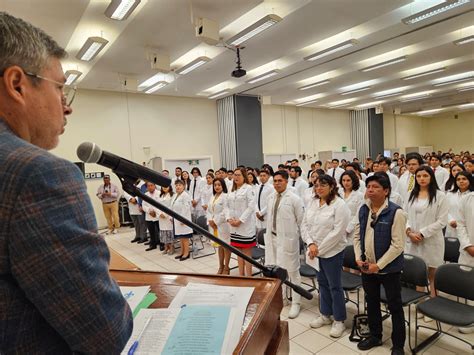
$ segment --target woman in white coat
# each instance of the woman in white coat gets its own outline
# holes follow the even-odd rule
[[[352,244],[353,233],[358,220],[357,218],[359,209],[364,202],[364,195],[359,191],[360,187],[360,181],[358,177],[355,172],[350,170],[347,170],[341,175],[339,183],[341,187],[339,189],[339,194],[343,199],[349,209],[351,213],[351,220],[346,229],[348,241],[349,244]]]
[[[314,183],[318,176],[323,175],[325,174],[323,169],[317,169],[313,171],[312,171],[309,178],[309,187],[304,191],[302,200],[303,200],[304,209],[305,208],[307,208],[315,196]]]
[[[455,180],[455,185],[452,191],[447,192],[447,199],[449,204],[448,223],[445,236],[447,237],[458,238],[457,227],[457,223],[459,219],[459,210],[461,198],[468,194],[472,191],[474,191],[474,178],[469,172],[465,171],[461,171],[456,175]]]
[[[245,168],[239,168],[234,170],[233,179],[233,186],[232,190],[228,195],[228,206],[226,219],[230,226],[231,240],[231,245],[235,247],[251,258],[251,250],[256,244],[256,235],[255,208],[255,198],[254,189],[248,183],[248,177]],[[242,276],[252,276],[252,265],[240,257],[238,258],[239,274]]]
[[[176,193],[173,197],[171,201],[171,208],[176,212],[187,219],[191,221],[191,198],[188,193],[184,191],[185,187],[183,180],[175,180],[175,187]],[[180,221],[173,219],[174,228],[175,232],[175,239],[179,239],[181,244],[181,254],[175,257],[175,259],[179,259],[181,261],[188,259],[190,257],[189,240],[193,235],[193,230]]]
[[[346,246],[346,232],[351,216],[350,211],[343,200],[338,196],[336,180],[327,174],[318,177],[315,183],[315,189],[317,196],[306,210],[302,224],[302,239],[308,246],[308,255],[310,259],[318,258],[319,266],[318,281],[320,288],[320,316],[309,323],[311,327],[316,328],[333,323],[330,333],[331,337],[341,337],[345,329],[344,322],[346,318],[345,298],[341,282],[344,250]],[[332,323],[331,315],[335,319]]]
[[[206,176],[206,184],[202,185],[201,194],[201,206],[204,211],[207,212],[208,206],[208,204],[213,195],[213,187],[214,175],[211,173],[207,173]]]
[[[406,232],[407,236],[407,244],[405,249],[406,253],[418,256],[424,260],[428,267],[428,274],[430,283],[431,295],[435,297],[434,275],[437,268],[444,263],[444,253],[445,245],[443,232],[443,228],[447,225],[449,206],[445,193],[441,192],[438,188],[436,180],[432,169],[427,166],[420,166],[415,173],[415,185],[406,204],[405,209],[408,215]]]
[[[227,243],[230,243],[230,231],[228,223],[226,222],[227,198],[227,187],[224,179],[218,178],[213,181],[213,195],[208,202],[207,215],[207,221],[209,225],[210,232],[215,236]],[[231,252],[227,249],[216,244],[214,246],[218,248],[219,267],[217,274],[230,275],[230,270],[229,264],[230,262]]]

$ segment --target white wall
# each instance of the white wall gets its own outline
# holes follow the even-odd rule
[[[52,153],[72,161],[78,161],[76,154],[77,145],[85,141],[95,142],[103,149],[139,163],[147,161],[156,155],[165,158],[191,158],[195,156],[212,156],[215,167],[220,165],[217,126],[217,113],[215,101],[204,99],[183,98],[162,96],[85,90],[80,90],[73,104],[73,113],[69,120],[65,133],[60,139],[60,144]],[[102,181],[88,180],[87,185],[100,227],[106,225],[100,202],[94,194]],[[86,164],[86,172],[97,171],[107,171],[107,169],[91,164]],[[143,147],[150,147],[150,155],[145,154]],[[112,182],[119,183],[113,174]]]
[[[383,117],[384,123],[384,146],[386,149],[395,148],[400,148],[400,153],[405,153],[405,148],[409,147],[425,145],[430,145],[426,137],[427,124],[426,119],[427,118],[413,115],[396,115],[384,113]]]
[[[319,151],[332,150],[341,150],[342,146],[351,147],[349,110],[337,110],[321,109],[276,105],[262,105],[262,116],[263,148],[264,154],[296,153],[297,155],[305,153],[315,156]],[[308,169],[310,163],[317,159],[312,157],[309,161],[304,162],[300,160],[300,164],[304,170]]]

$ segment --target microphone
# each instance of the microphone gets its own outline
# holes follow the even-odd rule
[[[131,161],[108,152],[102,150],[97,144],[89,142],[84,142],[77,147],[77,155],[80,160],[86,163],[96,163],[111,169],[118,175],[122,175],[136,179],[141,179],[167,188],[171,183],[171,179],[155,171]]]

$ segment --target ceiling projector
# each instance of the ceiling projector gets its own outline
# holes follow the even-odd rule
[[[231,74],[232,77],[238,78],[242,77],[246,75],[246,70],[243,69],[241,65],[240,52],[240,48],[238,47],[236,47],[236,51],[237,55],[236,64],[237,64],[236,68]]]

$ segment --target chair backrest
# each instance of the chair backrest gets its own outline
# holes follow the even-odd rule
[[[445,237],[445,246],[444,261],[446,262],[457,263],[459,259],[460,253],[459,248],[460,250],[460,242],[458,238],[450,237]]]
[[[452,295],[470,300],[474,300],[474,267],[455,263],[440,265],[435,274],[435,284],[436,290]]]
[[[409,254],[404,254],[404,264],[401,276],[401,282],[408,287],[414,288],[417,286],[428,287],[429,283],[426,263],[419,257]]]
[[[266,229],[263,229],[259,230],[256,237],[257,237],[257,241],[258,245],[260,245],[264,246],[265,244],[264,236],[266,232]]]
[[[343,266],[351,269],[358,270],[359,270],[355,259],[354,246],[352,245],[347,245],[344,251]]]
[[[206,216],[202,215],[197,218],[196,223],[198,225],[202,228],[206,230],[208,230],[207,220]]]

